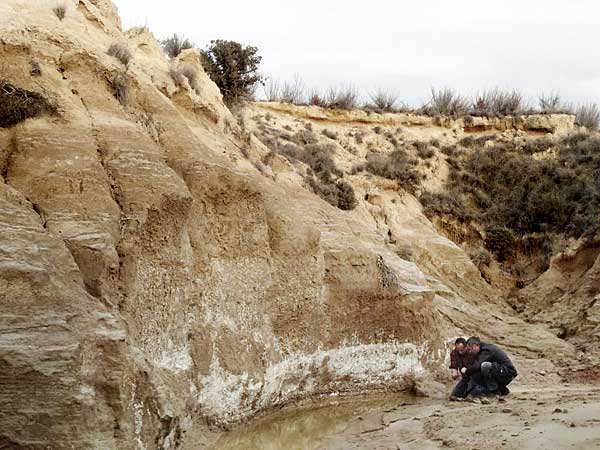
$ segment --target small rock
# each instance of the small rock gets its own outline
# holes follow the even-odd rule
[[[570,425],[569,425],[571,428],[575,428],[576,426],[576,424],[574,423],[570,423]]]
[[[510,435],[513,437],[515,437],[519,436],[519,433],[517,432],[513,433]]]
[[[504,408],[500,411],[503,413],[512,413],[512,409],[508,408]]]

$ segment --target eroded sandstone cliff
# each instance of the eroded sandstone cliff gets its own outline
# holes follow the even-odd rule
[[[41,449],[172,449],[184,446],[189,435],[200,436],[210,426],[234,423],[276,405],[316,394],[410,388],[416,378],[436,378],[447,356],[448,341],[461,332],[497,339],[534,367],[554,368],[551,359],[574,354],[573,347],[537,325],[525,325],[482,277],[463,250],[444,236],[425,218],[416,199],[402,190],[381,188],[359,175],[352,183],[360,194],[358,207],[350,212],[334,208],[306,189],[299,169],[279,157],[266,166],[260,163],[270,150],[241,126],[222,102],[218,89],[204,74],[196,51],[185,51],[176,61],[168,61],[154,37],[145,28],[122,32],[115,6],[104,0],[70,0],[62,22],[52,11],[54,1],[11,0],[0,3],[0,78],[21,89],[39,93],[56,104],[58,115],[43,115],[0,130],[0,301],[3,311],[0,321],[0,444],[8,448]],[[405,133],[450,139],[464,128],[459,124],[438,124],[423,118],[374,118],[368,121],[401,120]],[[169,69],[184,64],[197,72],[197,86],[175,86]],[[554,132],[573,125],[567,117],[550,124],[548,117],[521,127]],[[133,54],[127,67],[106,52],[114,42],[127,46]],[[399,244],[410,245],[414,257],[403,256]],[[304,117],[319,127],[319,117]],[[506,125],[485,125],[502,131]],[[32,74],[33,62],[42,74]]]

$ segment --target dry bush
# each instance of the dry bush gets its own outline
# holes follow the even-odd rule
[[[295,134],[291,136],[291,141],[299,145],[305,145],[316,144],[318,141],[318,136],[310,129],[305,129],[303,130],[298,130]]]
[[[562,103],[561,98],[559,94],[555,92],[551,92],[549,93],[540,95],[538,102],[539,102],[539,108],[542,113],[549,114],[573,114],[571,107]]]
[[[597,130],[600,124],[600,110],[597,104],[593,103],[589,103],[587,104],[581,105],[577,108],[576,113],[576,124],[580,126],[584,126],[590,130]]]
[[[325,100],[325,104],[327,108],[334,109],[352,110],[358,108],[358,93],[355,87],[351,86],[344,87],[340,87],[336,88],[332,87],[328,90]]]
[[[109,85],[114,96],[119,102],[123,107],[127,107],[129,102],[130,88],[129,82],[125,74],[118,74],[109,80]]]
[[[308,104],[312,106],[325,107],[327,107],[327,103],[325,98],[320,94],[319,90],[315,89],[314,89],[309,92],[307,99]]]
[[[113,43],[109,48],[107,52],[108,55],[113,57],[120,61],[123,65],[127,66],[131,59],[132,55],[130,51],[126,45],[118,43]]]
[[[29,118],[36,117],[43,114],[57,115],[58,111],[55,104],[40,94],[22,89],[16,87],[6,81],[0,81],[0,128],[6,128],[17,124]]]
[[[61,21],[66,17],[67,8],[64,4],[62,5],[58,5],[52,9],[57,18]]]
[[[381,113],[386,112],[396,112],[397,108],[396,107],[398,103],[398,95],[382,89],[380,89],[375,92],[369,94],[370,98],[370,103],[365,108]]]
[[[509,116],[513,116],[525,113],[526,106],[522,94],[516,90],[506,91],[499,88],[494,88],[484,91],[477,95],[471,113],[478,116],[496,117]]]
[[[430,115],[452,116],[457,117],[462,116],[468,113],[470,108],[469,101],[454,90],[450,88],[444,88],[437,90],[432,87],[430,102],[423,108],[423,112]]]
[[[362,171],[366,171],[381,177],[397,181],[397,183],[409,192],[414,193],[418,186],[420,177],[416,169],[417,162],[409,157],[404,148],[397,148],[393,152],[387,155],[376,153],[370,153],[365,164],[356,167],[355,170]]]
[[[357,202],[354,191],[351,185],[341,179],[343,173],[335,164],[331,156],[335,151],[335,147],[330,144],[326,145],[310,144],[303,147],[293,144],[278,145],[274,151],[282,154],[291,160],[295,160],[302,161],[310,167],[312,174],[307,175],[306,179],[309,185],[314,192],[330,204],[344,210],[350,210],[356,208]]]
[[[559,140],[540,139],[523,148],[518,147],[514,144],[505,143],[471,152],[465,152],[453,158],[446,188],[446,194],[429,194],[421,199],[429,214],[449,215],[465,220],[475,219],[490,229],[485,246],[502,260],[510,257],[504,248],[533,233],[556,233],[575,238],[591,236],[597,226],[600,208],[600,140],[593,134],[579,133]],[[539,159],[535,153],[551,147],[556,147],[556,157]]]
[[[263,91],[265,96],[265,99],[270,102],[275,102],[280,101],[281,95],[281,87],[278,81],[273,79],[269,78],[263,87]]]
[[[183,50],[188,49],[194,48],[194,44],[187,38],[181,35],[174,33],[173,35],[161,41],[160,40],[164,53],[171,58],[177,57]]]
[[[279,95],[279,101],[296,105],[301,105],[304,101],[305,95],[305,89],[304,84],[297,74],[292,82],[285,82],[281,87]]]
[[[185,80],[187,80],[191,88],[197,92],[199,88],[198,81],[198,75],[196,70],[191,66],[187,65],[183,65],[176,68],[171,68],[169,73],[174,82],[177,87],[183,87],[185,84]]]
[[[434,155],[435,157],[435,150],[428,145],[427,143],[421,141],[417,141],[413,143],[417,151],[417,156],[421,159],[431,159]]]
[[[469,256],[474,265],[479,268],[482,266],[489,266],[492,260],[492,256],[489,251],[484,248],[477,248],[479,249],[472,250],[469,254]]]
[[[335,182],[324,181],[317,177],[309,177],[308,182],[313,192],[332,205],[342,210],[351,210],[355,208],[357,204],[357,202],[354,190],[350,184],[342,180]]]

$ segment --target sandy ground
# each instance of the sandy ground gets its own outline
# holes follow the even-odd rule
[[[426,402],[414,405],[407,405],[373,413],[353,419],[343,432],[324,438],[319,450],[382,449],[422,450],[429,449],[538,449],[542,450],[585,449],[600,449],[600,387],[585,385],[563,385],[552,388],[518,388],[505,400],[492,399],[489,405],[451,402]]]
[[[493,398],[488,405],[463,402],[451,402],[440,399],[421,399],[404,395],[390,395],[360,400],[332,400],[299,408],[285,409],[256,420],[235,430],[222,434],[209,448],[213,450],[398,450],[454,449],[458,450],[495,449],[533,450],[600,449],[600,385],[562,384],[547,386],[517,386],[507,398],[501,400]]]

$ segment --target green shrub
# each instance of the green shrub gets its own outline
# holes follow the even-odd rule
[[[251,98],[257,85],[263,83],[264,77],[258,73],[261,58],[258,54],[258,47],[245,46],[233,41],[219,40],[213,40],[207,48],[201,52],[204,67],[206,72],[219,88],[225,101],[229,105]]]

